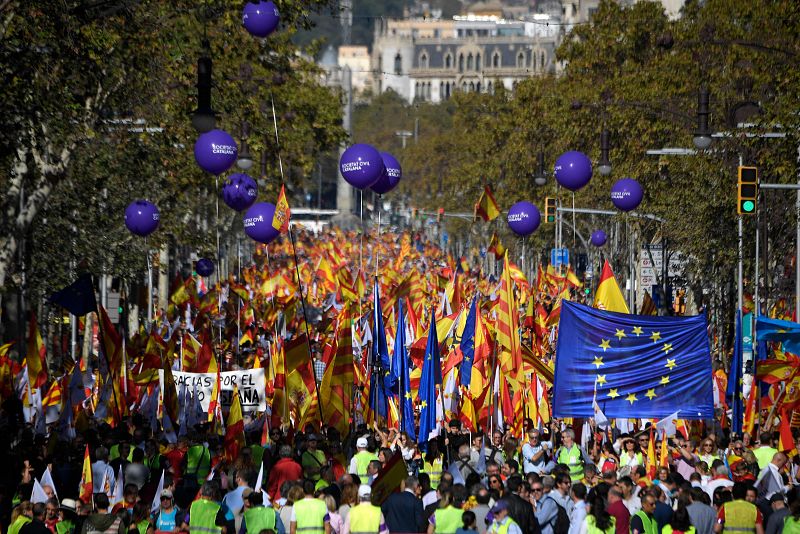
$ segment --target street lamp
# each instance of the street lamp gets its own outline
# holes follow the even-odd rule
[[[545,170],[544,153],[540,150],[538,154],[538,167],[537,171],[534,175],[533,179],[535,185],[540,187],[546,185],[547,179]]]
[[[609,134],[608,130],[604,128],[601,132],[600,141],[600,145],[601,155],[598,164],[598,170],[601,175],[607,176],[611,173],[612,169],[611,163],[609,157]]]
[[[698,98],[697,121],[697,129],[694,134],[693,141],[694,146],[701,150],[709,148],[712,143],[712,133],[709,128],[709,90],[705,87],[700,87]]]
[[[215,128],[216,124],[216,113],[211,107],[212,69],[212,59],[206,55],[202,55],[198,60],[198,77],[196,86],[198,91],[198,102],[197,109],[193,112],[191,121],[194,128],[200,133],[205,133]],[[207,52],[209,43],[205,42],[203,47]]]
[[[244,171],[247,171],[253,167],[254,163],[253,159],[248,146],[247,140],[249,136],[249,125],[246,120],[242,122],[242,130],[241,147],[238,153],[237,166]]]

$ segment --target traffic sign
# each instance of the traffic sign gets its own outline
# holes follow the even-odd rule
[[[569,252],[567,248],[563,248],[559,249],[555,248],[551,250],[551,264],[555,267],[562,265],[569,265]]]

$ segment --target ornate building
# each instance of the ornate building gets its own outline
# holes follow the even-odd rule
[[[554,52],[562,29],[547,24],[549,15],[533,15],[529,21],[509,21],[493,16],[469,14],[449,20],[418,19],[378,21],[372,55],[372,69],[376,76],[372,86],[379,92],[394,90],[409,102],[420,101],[439,102],[447,99],[456,91],[492,92],[501,84],[511,90],[515,83],[528,77],[558,71]]]

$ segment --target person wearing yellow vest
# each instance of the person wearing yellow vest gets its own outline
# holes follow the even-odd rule
[[[585,525],[587,534],[614,534],[616,531],[616,521],[615,517],[610,515],[606,508],[605,501],[599,494],[593,493],[589,502],[589,507],[588,512],[583,520],[582,524],[578,530],[583,530],[582,526]]]
[[[585,455],[580,446],[576,444],[574,440],[575,436],[573,430],[568,429],[561,433],[563,443],[556,455],[556,462],[568,466],[570,477],[573,482],[582,480],[584,474],[584,470],[583,463]]]
[[[763,470],[770,462],[778,451],[773,446],[773,432],[761,432],[759,446],[753,449],[753,453],[755,456],[760,470]]]
[[[241,532],[248,534],[258,534],[263,530],[269,530],[279,534],[285,534],[285,530],[283,524],[277,511],[266,503],[264,503],[263,492],[254,492],[249,495],[245,501]]]
[[[643,458],[640,447],[633,438],[628,437],[622,441],[622,450],[619,456],[619,464],[620,468],[625,467],[629,467],[631,470],[637,466],[644,465]]]
[[[695,534],[696,530],[692,525],[690,516],[685,504],[680,500],[678,506],[673,514],[670,522],[662,527],[662,534]]]
[[[327,507],[324,501],[314,497],[314,492],[315,482],[306,479],[303,484],[304,498],[295,502],[293,505],[290,518],[290,534],[330,534],[330,525]]]
[[[183,474],[187,477],[195,476],[198,484],[202,484],[210,472],[211,464],[211,455],[209,450],[203,443],[190,446],[186,453],[186,467]]]
[[[320,472],[323,467],[327,466],[327,459],[325,453],[317,448],[319,436],[315,434],[310,434],[307,439],[307,447],[301,457],[301,464],[305,478],[312,480],[316,482],[320,480]]]
[[[225,520],[224,513],[221,513],[221,506],[215,500],[217,496],[216,486],[206,481],[201,488],[200,494],[200,498],[192,503],[189,512],[189,530],[190,534],[216,534],[222,532],[222,528],[225,524]]]
[[[33,506],[31,502],[27,501],[23,501],[13,510],[12,515],[11,523],[8,529],[8,534],[18,534],[23,525],[32,522],[33,512]]]
[[[656,507],[656,497],[647,491],[641,498],[641,509],[631,516],[630,521],[630,530],[631,534],[658,534],[658,526],[654,514]]]
[[[380,507],[376,506],[371,503],[371,487],[367,485],[363,484],[359,486],[358,492],[359,504],[351,508],[343,526],[342,534],[369,534],[388,533],[388,529]]]
[[[368,440],[364,437],[359,437],[356,442],[357,452],[352,458],[350,463],[348,472],[351,474],[356,474],[361,480],[366,480],[368,475],[368,466],[371,460],[378,460],[377,455],[367,450],[368,444]]]
[[[508,504],[505,499],[501,499],[494,504],[490,511],[492,515],[492,522],[487,531],[488,534],[522,534],[522,531],[519,526],[508,514]]]
[[[459,507],[454,506],[452,491],[448,489],[440,493],[440,499],[439,508],[430,516],[427,534],[454,534],[463,524],[462,518],[463,510]],[[457,503],[460,505],[464,503]]]
[[[733,485],[732,492],[733,500],[725,503],[719,510],[717,516],[717,523],[715,526],[715,532],[726,534],[764,534],[763,521],[762,515],[758,508],[753,504],[745,500],[749,485],[746,483],[738,482]]]
[[[438,446],[434,440],[428,443],[428,450],[423,459],[423,465],[420,471],[422,473],[427,473],[430,479],[430,483],[431,489],[436,490],[440,483],[443,471],[443,460],[441,455],[438,450]]]

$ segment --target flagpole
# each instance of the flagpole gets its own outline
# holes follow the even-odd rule
[[[298,282],[298,288],[300,292],[300,296],[307,339],[308,347],[309,364],[314,378],[315,389],[317,396],[318,403],[317,403],[321,427],[324,426],[324,422],[323,409],[320,394],[319,383],[316,378],[316,374],[313,363],[313,358],[310,345],[311,341],[305,302],[302,284],[300,277],[298,259],[296,252],[295,241],[291,226],[288,230],[291,241],[296,273]]]

